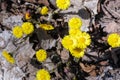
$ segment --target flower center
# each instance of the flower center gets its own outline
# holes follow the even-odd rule
[[[25,29],[28,30],[29,28],[30,27],[26,26]]]
[[[75,47],[74,52],[77,53],[81,52],[81,49],[80,48],[76,48]]]
[[[68,42],[68,45],[72,45],[73,43],[72,39],[71,41],[70,39]]]
[[[46,75],[42,74],[40,77],[42,78],[39,80],[46,80],[46,76],[45,78]]]
[[[85,43],[85,39],[86,38],[82,37],[79,39],[81,43]]]
[[[78,24],[79,22],[77,19],[74,23],[74,24]]]
[[[115,43],[118,42],[118,38],[114,38],[111,40]]]

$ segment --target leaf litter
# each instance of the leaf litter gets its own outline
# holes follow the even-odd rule
[[[47,16],[38,15],[38,12],[34,12],[39,8],[37,7],[46,6],[50,9],[50,12],[54,11],[57,7],[56,6],[55,0],[12,0],[8,1],[4,0],[1,1],[0,2],[0,26],[1,30],[0,35],[0,62],[1,66],[0,71],[0,80],[31,80],[35,79],[36,71],[40,69],[44,68],[49,70],[51,76],[51,80],[110,80],[115,80],[120,79],[119,75],[120,71],[119,69],[120,65],[119,63],[120,61],[120,55],[119,53],[120,49],[118,48],[113,49],[109,46],[106,44],[107,35],[111,33],[116,33],[120,34],[120,8],[119,10],[120,4],[119,6],[120,1],[118,0],[84,0],[78,1],[80,0],[74,0],[76,1],[71,0],[71,7],[66,10],[60,11],[58,15],[56,12],[53,16],[49,15],[50,19],[50,21]],[[82,59],[76,59],[72,56],[70,55],[69,51],[64,48],[61,44],[61,42],[62,38],[66,35],[68,35],[68,30],[67,23],[70,18],[75,16],[79,17],[82,19],[83,23],[81,30],[87,32],[91,35],[92,42],[90,46],[86,49],[86,53]],[[16,39],[11,35],[12,33],[11,31],[14,26],[19,25],[20,25],[27,20],[24,19],[24,15],[26,11],[30,11],[30,12],[32,16],[37,15],[29,22],[37,23],[41,22],[46,23],[46,22],[55,26],[55,29],[50,31],[46,31],[41,29],[35,29],[35,32],[28,38],[24,40],[22,39]],[[48,55],[48,59],[44,62],[43,63],[39,62],[36,60],[35,51],[41,48],[46,50]],[[15,65],[11,65],[7,62],[5,60],[2,56],[1,54],[4,49],[6,49],[12,53],[16,60],[16,64]],[[12,74],[14,76],[11,76],[11,72]]]

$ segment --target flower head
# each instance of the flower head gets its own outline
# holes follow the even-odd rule
[[[15,26],[12,31],[14,36],[17,38],[21,38],[23,36],[23,32],[21,27],[19,26]]]
[[[48,14],[48,8],[45,6],[43,6],[40,11],[41,14],[44,15]]]
[[[113,33],[109,35],[107,41],[110,46],[114,48],[116,47],[120,47],[120,37],[117,33]]]
[[[83,57],[84,55],[84,49],[79,48],[75,47],[77,48],[70,49],[71,55],[77,58]]]
[[[76,39],[72,38],[70,35],[65,36],[62,40],[62,44],[64,48],[69,49],[76,47],[77,43],[76,44]]]
[[[78,29],[70,29],[69,31],[69,35],[74,36],[78,34],[81,34],[81,31]]]
[[[45,30],[53,30],[54,28],[52,25],[48,24],[40,24],[40,28],[44,29]]]
[[[56,4],[58,8],[63,10],[67,9],[70,5],[70,0],[56,0]]]
[[[30,12],[26,12],[25,15],[25,19],[27,20],[31,19],[31,17]]]
[[[69,20],[68,24],[71,30],[72,29],[80,29],[80,28],[82,25],[82,20],[80,18],[74,17]]]
[[[47,56],[47,54],[45,50],[41,49],[36,52],[36,57],[38,61],[42,62],[46,60]]]
[[[42,70],[37,71],[36,78],[36,80],[51,80],[50,77],[51,77],[48,71],[44,69],[40,69]]]
[[[34,31],[34,27],[32,23],[28,22],[24,22],[22,25],[22,29],[25,34],[29,34],[33,32]]]
[[[82,33],[80,33],[82,34],[77,37],[78,47],[81,48],[85,48],[90,45],[91,41],[90,36],[88,33],[84,32]]]
[[[5,49],[2,53],[3,57],[9,62],[13,64],[15,63],[15,60]]]

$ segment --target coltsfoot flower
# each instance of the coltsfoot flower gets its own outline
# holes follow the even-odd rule
[[[113,33],[109,35],[107,41],[110,46],[114,48],[116,47],[120,47],[120,35],[117,34],[117,33]]]
[[[51,78],[50,74],[47,70],[43,69],[39,70],[38,69],[36,76],[36,80],[52,80],[49,78]]]
[[[70,50],[71,55],[77,58],[80,58],[84,56],[84,49],[79,48],[75,47],[77,48],[71,49]]]
[[[15,62],[15,60],[5,49],[2,53],[3,56],[9,63],[14,64]]]
[[[40,28],[44,29],[45,30],[53,30],[54,28],[52,25],[48,24],[40,24]]]
[[[45,50],[41,49],[39,49],[36,53],[36,57],[38,61],[42,62],[46,60],[47,56],[47,54]]]
[[[63,47],[69,50],[69,49],[74,48],[77,46],[77,42],[75,38],[73,36],[73,38],[69,35],[68,35],[63,38],[61,44],[62,42]]]
[[[40,11],[40,14],[43,15],[44,15],[48,14],[48,10],[50,10],[45,6],[43,6]]]
[[[77,37],[78,45],[79,48],[85,48],[90,45],[91,41],[90,35],[88,33],[84,32],[80,35],[79,36],[75,36]]]
[[[69,35],[74,36],[78,34],[79,34],[83,33],[79,30],[81,29],[69,29]]]
[[[21,38],[23,36],[23,32],[21,27],[19,26],[15,26],[12,31],[13,35],[17,38]]]
[[[25,34],[30,34],[34,31],[34,27],[32,23],[28,22],[24,22],[22,25],[22,29]]]
[[[81,19],[77,17],[74,17],[70,19],[68,23],[68,24],[71,30],[72,29],[80,29],[80,28],[82,25],[82,20]]]
[[[56,0],[56,4],[58,8],[63,10],[67,9],[70,5],[70,0]]]

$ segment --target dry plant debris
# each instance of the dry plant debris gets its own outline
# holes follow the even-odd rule
[[[120,39],[120,1],[118,0],[0,0],[0,80],[116,80],[120,79]]]

